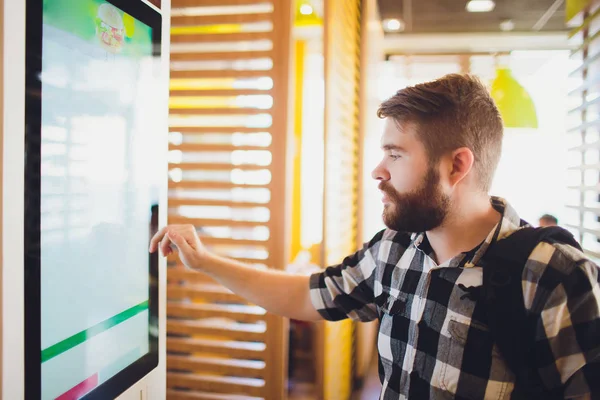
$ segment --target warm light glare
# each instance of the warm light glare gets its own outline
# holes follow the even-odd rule
[[[495,6],[495,2],[492,0],[470,0],[467,4],[465,9],[469,12],[490,12],[494,10]]]
[[[384,26],[386,31],[398,31],[403,29],[403,24],[400,20],[396,19],[389,19],[384,21]]]
[[[500,23],[500,29],[505,32],[514,30],[515,26],[514,22],[513,21],[509,19],[510,20],[505,20]]]
[[[311,5],[307,4],[303,4],[300,8],[300,13],[303,15],[310,15],[313,13],[313,9]]]

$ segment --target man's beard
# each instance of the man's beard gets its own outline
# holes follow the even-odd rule
[[[450,206],[450,200],[448,196],[441,192],[439,185],[439,173],[434,169],[430,169],[427,174],[420,188],[405,194],[400,194],[387,182],[380,182],[379,189],[385,193],[391,202],[384,206],[383,215],[383,221],[387,227],[395,231],[408,232],[422,232],[429,231],[442,225],[448,214]]]

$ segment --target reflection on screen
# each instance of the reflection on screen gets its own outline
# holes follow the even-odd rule
[[[156,209],[158,195],[155,181],[160,164],[155,162],[157,138],[151,135],[157,97],[155,81],[156,63],[152,56],[152,29],[104,0],[54,0],[43,2],[42,107],[41,256],[41,329],[42,399],[76,399],[89,392],[149,352],[149,275],[148,246],[152,211]]]

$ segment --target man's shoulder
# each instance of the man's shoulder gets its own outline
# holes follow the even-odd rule
[[[498,238],[499,242],[504,242],[503,238],[508,240],[502,249],[508,253],[514,254],[505,258],[526,261],[525,268],[538,275],[542,274],[548,267],[560,275],[569,275],[577,265],[586,262],[594,263],[587,255],[578,248],[578,244],[570,233],[563,229],[534,228],[525,223],[522,226],[504,233],[502,239]],[[497,256],[498,251],[494,252]]]
[[[529,256],[528,262],[526,266],[534,272],[537,271],[539,275],[546,268],[550,268],[556,273],[562,276],[567,276],[573,273],[574,270],[578,268],[583,264],[588,263],[595,265],[594,261],[589,258],[586,254],[577,248],[565,243],[543,241],[537,244]],[[542,265],[544,268],[540,268]]]
[[[540,242],[531,253],[523,271],[523,285],[525,302],[528,309],[540,311],[547,306],[547,302],[553,297],[552,303],[557,302],[557,296],[562,299],[577,295],[571,289],[575,288],[591,290],[597,283],[599,270],[598,265],[580,250],[568,244]]]

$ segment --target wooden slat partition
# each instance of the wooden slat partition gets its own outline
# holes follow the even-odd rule
[[[192,336],[197,335],[222,338],[228,340],[246,340],[254,342],[258,342],[263,339],[266,329],[266,324],[262,323],[256,323],[252,324],[235,322],[225,318],[206,319],[202,321],[192,321],[185,319],[181,320],[173,318],[167,322],[167,328],[171,334]]]
[[[380,65],[385,60],[384,47],[384,34],[380,21],[377,0],[362,0],[361,29],[361,59],[360,120],[361,132],[359,142],[363,148],[371,136],[379,136],[379,128],[377,119],[375,118],[380,100],[377,85],[373,84],[379,79]],[[363,382],[373,360],[373,354],[377,351],[376,338],[378,331],[379,321],[357,324],[355,328],[354,379]],[[365,178],[359,179],[358,200],[359,213],[357,235],[357,243],[368,241],[373,233],[370,228],[371,224],[365,221],[365,209],[367,196],[364,190],[365,184]],[[359,157],[359,171],[364,171],[365,167],[364,157]],[[362,149],[363,154],[368,150]]]
[[[171,38],[171,43],[192,43],[216,41],[223,42],[233,42],[255,40],[268,40],[272,37],[270,32],[248,32],[238,33],[234,32],[234,33],[204,34],[198,34],[176,35]]]
[[[286,261],[286,166],[288,119],[288,94],[292,0],[173,0],[171,45],[169,223],[195,225],[206,246],[218,253],[264,268],[282,268]],[[287,328],[283,319],[272,315],[232,293],[207,276],[184,268],[175,255],[170,257],[167,278],[167,399],[172,400],[186,399],[277,400],[286,399],[285,382],[287,375]]]
[[[325,147],[324,224],[323,246],[324,250],[324,265],[338,264],[344,257],[356,251],[358,247],[358,182],[360,178],[359,127],[360,53],[361,23],[361,0],[327,0],[325,4]],[[341,400],[350,398],[352,387],[353,337],[354,324],[349,320],[336,323],[325,323],[324,329],[322,371],[323,397],[327,400]]]

